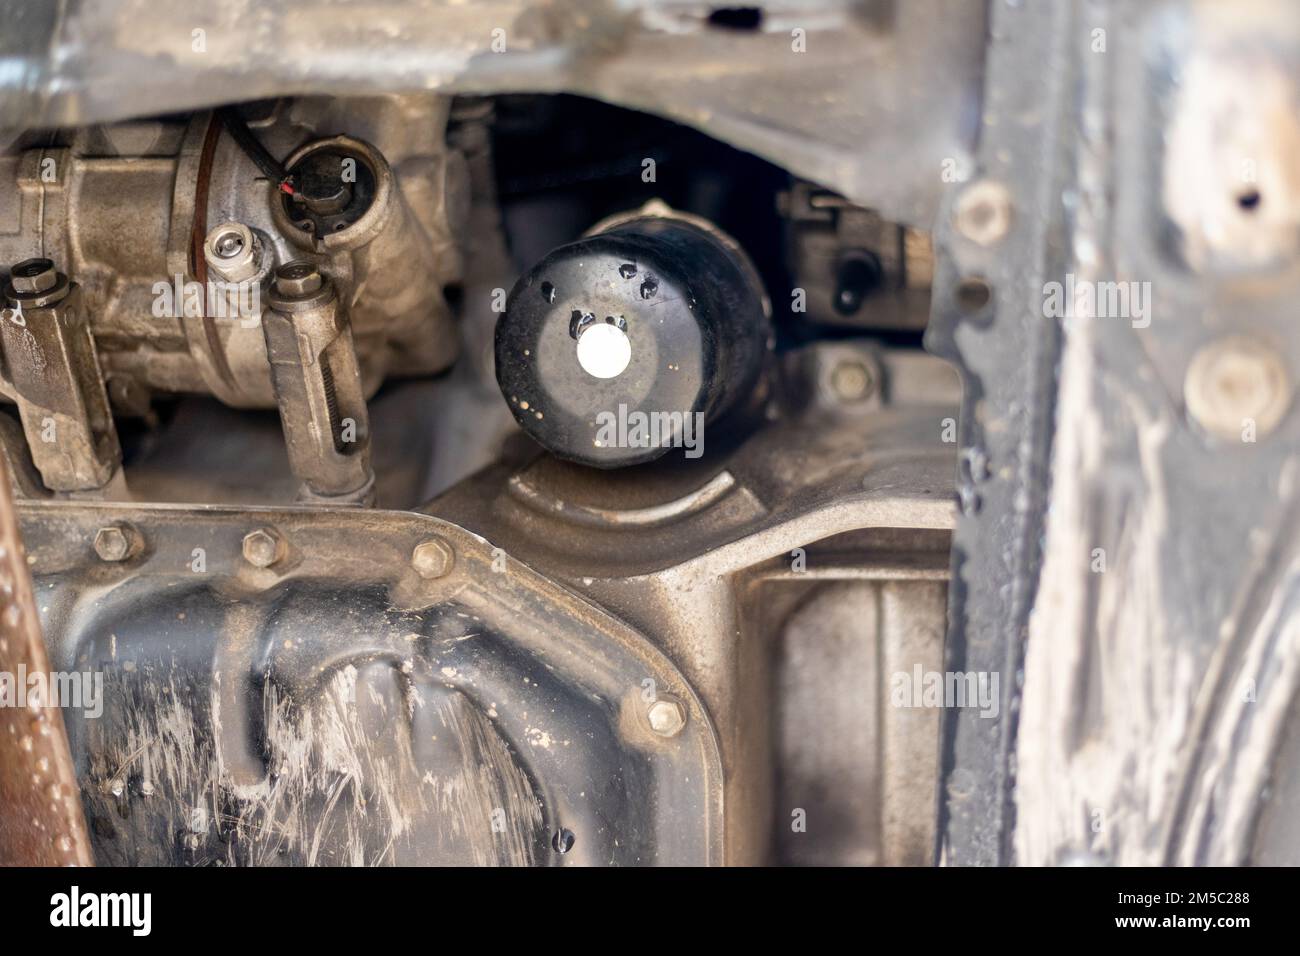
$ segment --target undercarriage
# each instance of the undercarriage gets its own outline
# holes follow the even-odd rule
[[[1289,319],[1299,221],[1288,148],[1296,128],[1296,16],[1274,4],[1247,3],[1231,18],[1213,4],[853,2],[710,8],[689,2],[333,5],[277,0],[236,16],[186,3],[101,2],[10,10],[0,70],[0,443],[12,494],[0,502],[0,670],[16,677],[0,688],[0,795],[2,861],[110,866],[1231,864],[1296,861],[1291,557],[1296,341]]]

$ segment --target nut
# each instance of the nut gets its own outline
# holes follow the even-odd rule
[[[94,548],[101,560],[109,562],[118,562],[126,560],[133,553],[136,536],[133,530],[128,525],[119,524],[99,528],[95,536]]]
[[[1003,239],[1010,229],[1012,217],[1012,203],[1010,194],[1005,186],[995,180],[980,180],[968,186],[957,198],[954,209],[954,224],[958,232],[968,239],[982,246],[989,246]]]
[[[275,288],[280,295],[298,297],[312,294],[322,288],[323,280],[317,266],[306,260],[295,260],[277,268],[275,274]]]
[[[445,542],[437,538],[430,538],[417,545],[412,552],[411,565],[420,576],[426,579],[434,579],[442,577],[449,573],[454,564],[454,553]]]
[[[52,260],[45,258],[31,258],[19,262],[12,267],[10,278],[11,284],[16,292],[32,295],[45,292],[55,287],[58,281],[58,275]]]
[[[1184,384],[1184,396],[1188,412],[1199,425],[1212,435],[1225,440],[1244,440],[1248,427],[1258,436],[1268,433],[1280,422],[1291,402],[1291,388],[1287,371],[1277,353],[1258,341],[1242,336],[1230,336],[1205,345],[1197,352],[1189,365]]]
[[[647,712],[647,719],[652,730],[657,734],[664,737],[672,737],[679,733],[685,726],[686,718],[685,711],[681,704],[672,698],[660,697],[651,704]]]
[[[278,532],[271,528],[260,528],[249,533],[243,538],[242,549],[243,557],[250,564],[258,568],[269,568],[282,558],[285,550],[285,544]]]
[[[208,233],[204,245],[204,255],[208,268],[221,279],[228,282],[243,282],[256,276],[260,270],[259,247],[249,227],[237,222],[226,222],[217,226]]]

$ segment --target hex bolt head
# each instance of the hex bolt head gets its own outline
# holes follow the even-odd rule
[[[279,294],[288,297],[299,297],[312,294],[322,288],[323,280],[318,268],[312,263],[306,260],[296,260],[277,267],[275,274],[275,288]]]
[[[1010,230],[1012,219],[1012,202],[1010,193],[1004,185],[994,180],[977,180],[965,188],[956,199],[953,214],[955,228],[964,237],[982,246],[990,246],[1002,240]]]
[[[837,363],[831,373],[830,382],[836,398],[844,402],[856,402],[864,400],[870,395],[874,385],[874,377],[870,368],[863,362],[846,358]]]
[[[207,234],[204,245],[204,256],[210,270],[226,282],[243,282],[256,276],[260,269],[258,245],[249,227],[237,222],[226,222],[217,226]]]
[[[124,523],[99,528],[94,539],[94,548],[100,559],[107,562],[121,562],[130,557],[134,549],[136,538],[134,530]]]
[[[271,528],[260,528],[246,534],[242,543],[242,551],[244,559],[253,566],[259,568],[269,568],[283,557],[286,547],[284,542],[278,532]]]
[[[412,567],[423,579],[436,579],[444,576],[450,572],[454,564],[454,553],[447,543],[437,538],[430,538],[418,544],[413,550],[411,560]]]
[[[1205,345],[1194,356],[1188,367],[1184,383],[1184,397],[1188,413],[1207,432],[1220,439],[1244,441],[1246,429],[1250,426],[1257,437],[1267,434],[1280,422],[1291,403],[1291,387],[1286,367],[1275,351],[1255,339],[1235,334]]]
[[[664,737],[674,737],[684,728],[686,721],[686,715],[685,710],[681,704],[672,698],[661,696],[650,705],[647,711],[647,720],[652,730],[658,735]]]
[[[12,267],[10,278],[11,284],[16,292],[27,294],[39,294],[54,288],[58,281],[58,275],[52,260],[45,258],[31,258],[19,262]]]

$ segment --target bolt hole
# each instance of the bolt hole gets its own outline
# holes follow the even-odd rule
[[[878,256],[867,250],[854,250],[842,258],[836,270],[836,287],[833,304],[837,312],[848,317],[855,314],[869,295],[880,286],[883,276],[883,269]]]
[[[709,14],[708,21],[709,25],[717,28],[740,31],[755,31],[761,28],[763,20],[763,11],[757,7],[724,7],[715,9]]]
[[[955,295],[956,302],[960,310],[967,315],[973,315],[983,311],[990,303],[992,296],[991,288],[985,279],[975,276],[970,276],[962,279],[957,287]]]
[[[579,338],[582,332],[588,326],[596,321],[594,314],[577,310],[572,310],[569,329],[570,334],[575,340]]]
[[[1237,196],[1237,204],[1240,209],[1245,212],[1252,212],[1258,208],[1262,201],[1262,197],[1258,190],[1252,189],[1241,191]]]
[[[557,853],[564,854],[568,853],[573,847],[576,841],[576,836],[572,831],[566,828],[561,828],[554,832],[552,839],[552,847]]]

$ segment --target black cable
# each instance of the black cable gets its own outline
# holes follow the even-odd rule
[[[241,149],[266,177],[272,181],[280,190],[292,194],[292,178],[285,167],[276,159],[254,135],[235,108],[231,107],[217,108],[216,113],[222,124]]]

